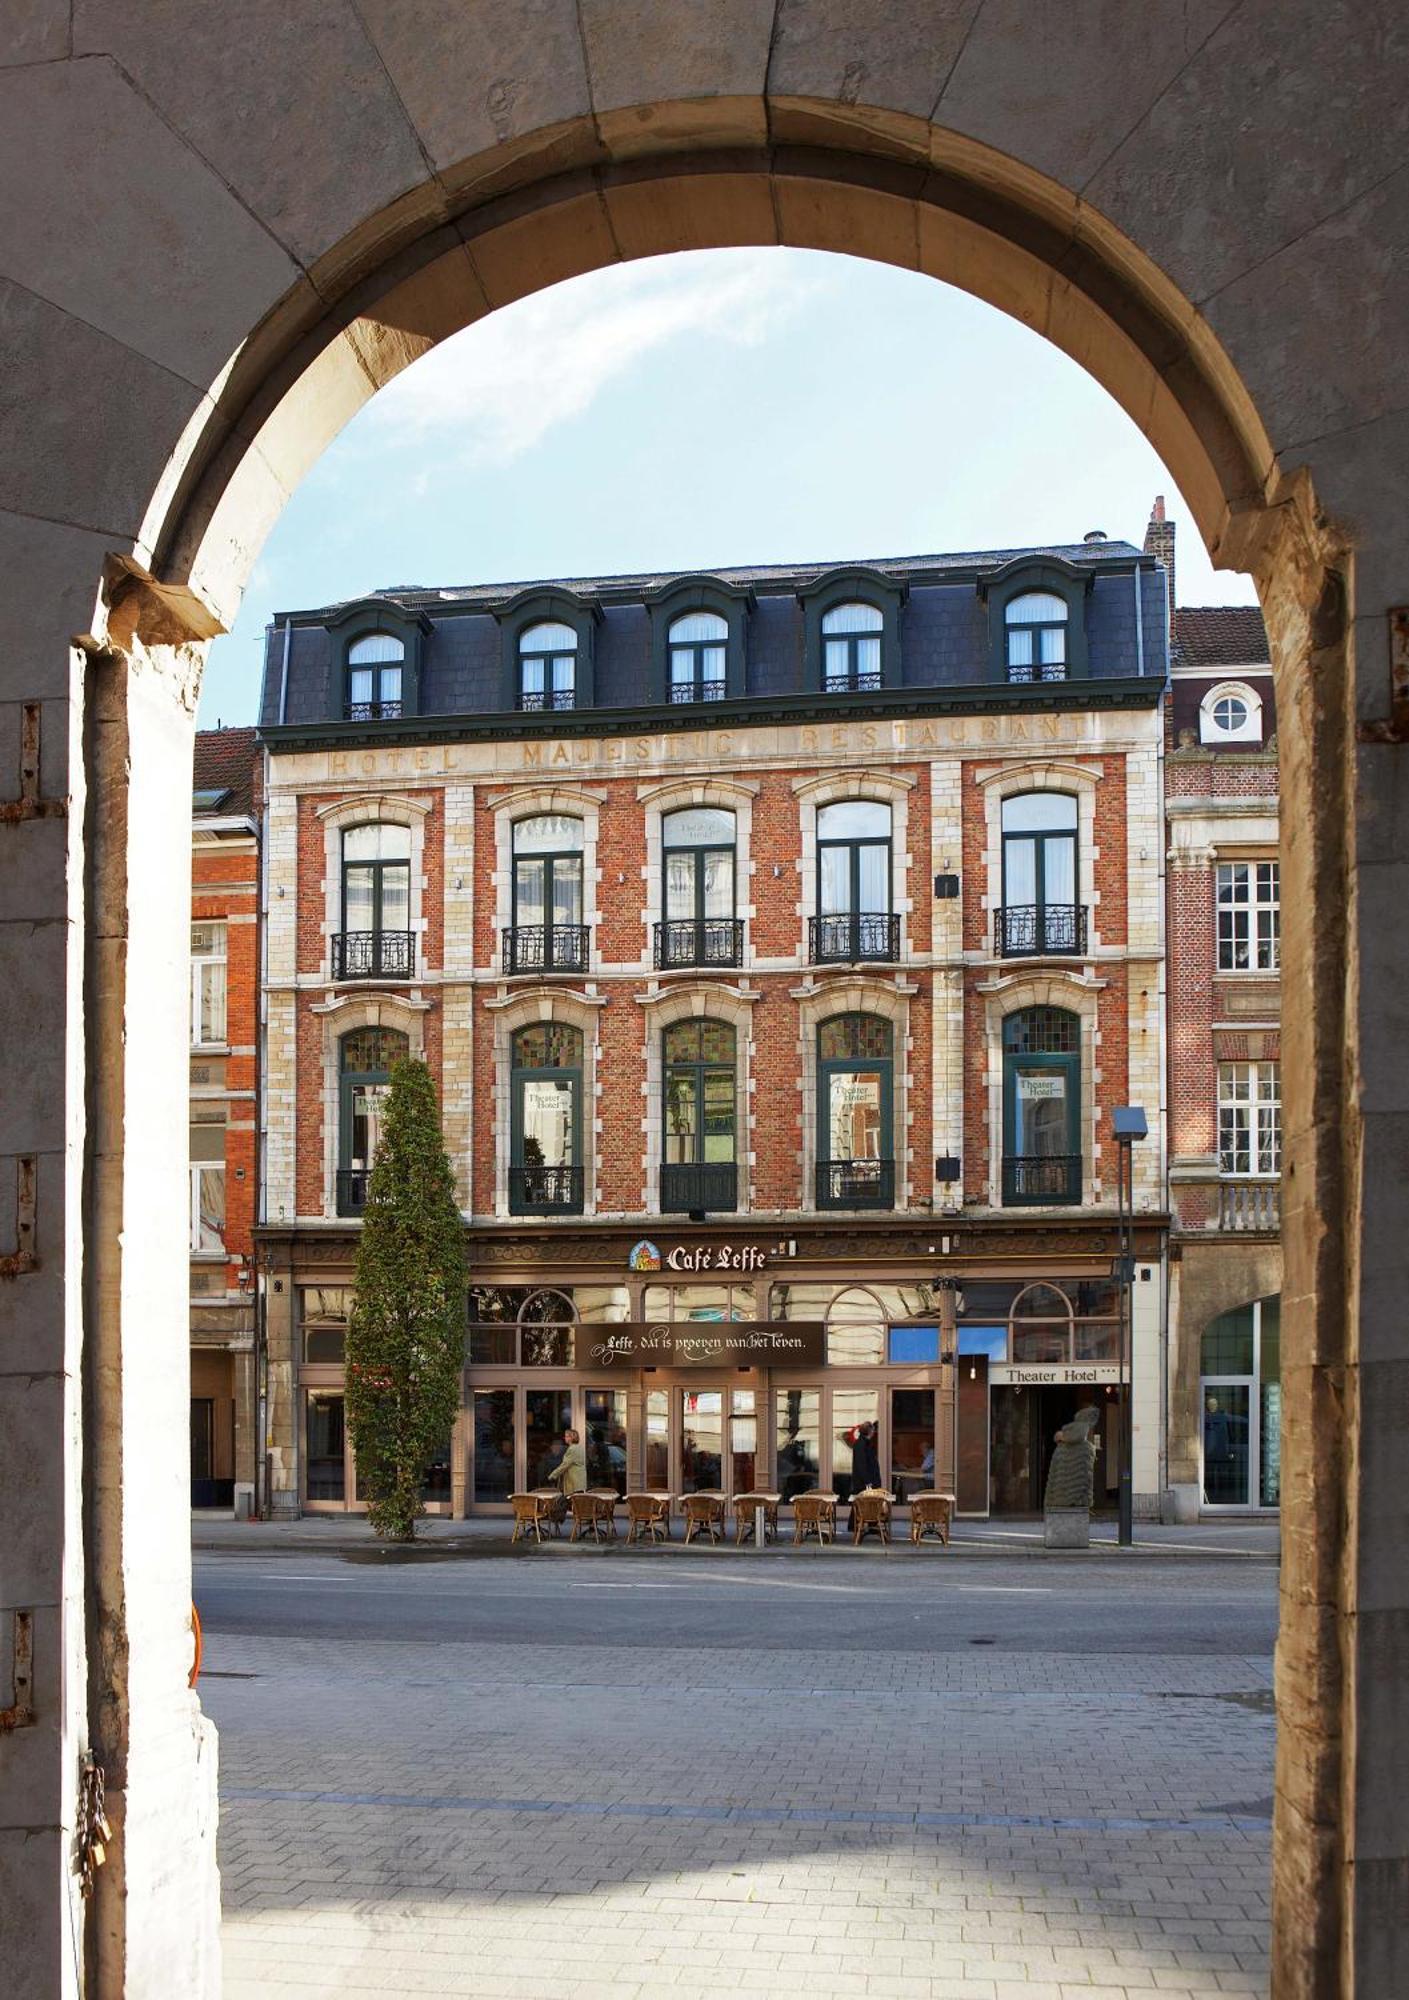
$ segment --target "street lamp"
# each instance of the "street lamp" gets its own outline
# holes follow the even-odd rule
[[[1120,1465],[1118,1503],[1118,1544],[1125,1546],[1133,1544],[1133,1500],[1132,1477],[1133,1431],[1133,1313],[1130,1291],[1134,1278],[1133,1233],[1133,1144],[1149,1135],[1146,1114],[1140,1106],[1125,1106],[1112,1108],[1112,1130],[1117,1149],[1118,1254],[1112,1270],[1118,1284],[1120,1368]]]

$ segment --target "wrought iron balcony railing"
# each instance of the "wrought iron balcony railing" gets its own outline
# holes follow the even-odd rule
[[[737,1208],[737,1168],[735,1163],[666,1163],[661,1164],[660,1207],[663,1213],[727,1212]]]
[[[337,1212],[339,1216],[360,1216],[365,1210],[372,1169],[368,1166],[349,1169],[339,1169],[336,1175]]]
[[[881,671],[866,671],[853,674],[841,674],[825,677],[823,691],[835,693],[865,692],[878,690],[883,687],[883,677]]]
[[[364,931],[333,934],[331,941],[332,975],[334,979],[373,979],[404,980],[415,976],[415,934],[408,930]]]
[[[835,1161],[818,1161],[816,1169],[816,1200],[818,1208],[862,1208],[893,1209],[895,1193],[895,1170],[893,1161],[867,1158]]]
[[[1066,662],[1045,662],[1040,664],[1032,663],[1009,663],[1007,670],[1007,679],[1010,684],[1035,684],[1041,682],[1065,682],[1069,676]]]
[[[1280,1226],[1280,1182],[1276,1180],[1240,1180],[1221,1183],[1219,1191],[1219,1225],[1222,1230],[1244,1232],[1251,1231],[1276,1232]]]
[[[589,928],[581,925],[537,925],[506,928],[502,933],[502,961],[505,974],[535,972],[583,972],[587,969],[589,952]]]
[[[583,1206],[583,1169],[579,1166],[557,1165],[512,1166],[509,1171],[510,1212],[517,1215],[553,1213],[581,1213]]]
[[[1039,1156],[1005,1156],[1002,1163],[1003,1202],[1008,1205],[1036,1204],[1051,1205],[1075,1205],[1081,1200],[1081,1160],[1079,1155],[1043,1155]]]
[[[994,912],[994,952],[999,957],[1085,954],[1087,947],[1087,911],[1085,906],[1048,903],[1044,905],[1002,906]]]
[[[672,684],[669,691],[669,697],[672,704],[681,704],[702,701],[722,701],[725,697],[727,685],[725,679],[710,679],[699,681],[688,681]]]
[[[808,920],[809,961],[816,964],[898,961],[900,954],[900,920],[898,916],[878,913],[848,913],[814,917]]]
[[[372,721],[398,719],[402,715],[403,707],[400,699],[383,701],[363,702],[352,702],[347,705],[346,715],[348,720],[361,721]]]
[[[521,690],[517,707],[523,712],[536,712],[569,710],[575,707],[575,688],[561,688],[544,690]]]
[[[654,964],[661,969],[688,967],[737,967],[742,963],[743,922],[740,918],[669,920],[654,925]]]

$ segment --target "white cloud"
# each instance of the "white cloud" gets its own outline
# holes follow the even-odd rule
[[[759,345],[819,290],[820,275],[778,250],[700,252],[596,272],[510,305],[442,344],[386,388],[367,413],[376,425],[435,437],[470,465],[506,464],[537,444],[555,427],[583,414],[605,387],[650,353],[684,337],[704,335],[737,348]]]

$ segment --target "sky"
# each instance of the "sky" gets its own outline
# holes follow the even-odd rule
[[[688,253],[595,272],[517,302],[442,344],[386,387],[347,426],[303,482],[257,558],[234,630],[212,644],[201,703],[201,727],[255,720],[265,627],[275,612],[318,607],[393,585],[447,586],[773,562],[829,562],[1079,541],[1091,528],[1140,545],[1156,493],[1178,523],[1178,592],[1181,603],[1255,602],[1249,578],[1212,571],[1187,509],[1149,443],[1102,388],[1056,348],[999,311],[931,278],[855,258],[772,248]]]

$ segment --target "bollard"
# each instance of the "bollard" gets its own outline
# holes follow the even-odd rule
[[[755,1506],[754,1519],[755,1545],[757,1549],[761,1550],[765,1547],[766,1531],[766,1507],[763,1503]]]

